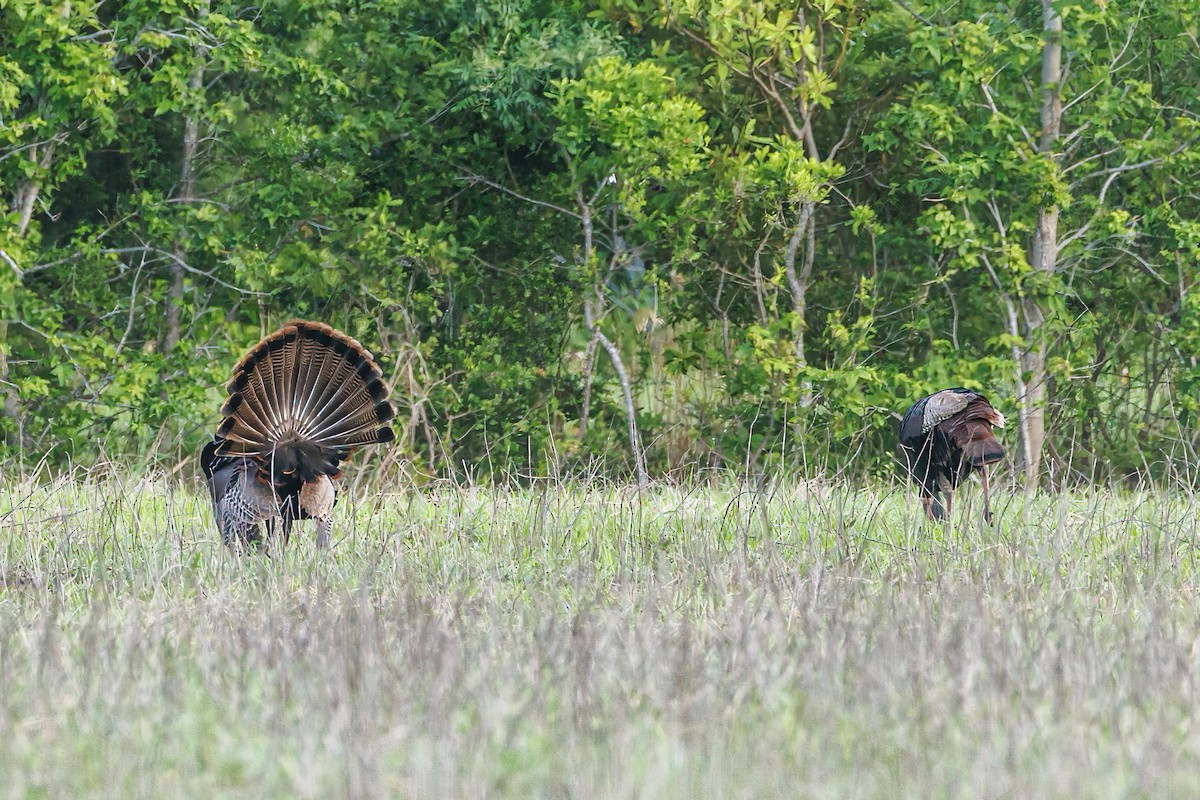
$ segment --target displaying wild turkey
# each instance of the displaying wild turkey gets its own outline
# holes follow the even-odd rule
[[[229,396],[221,411],[223,418],[213,441],[204,447],[200,460],[213,499],[215,517],[224,542],[232,547],[262,544],[260,523],[266,521],[268,535],[273,535],[276,518],[280,519],[285,546],[295,519],[315,519],[317,546],[329,546],[332,527],[331,512],[337,495],[334,480],[340,473],[339,465],[356,446],[390,442],[395,434],[387,424],[396,415],[388,397],[389,390],[371,354],[357,340],[322,323],[295,320],[261,340],[237,364],[227,388]]]
[[[899,459],[913,481],[919,486],[922,503],[929,518],[944,519],[950,510],[952,491],[977,468],[982,474],[985,520],[992,521],[986,466],[1003,459],[1004,451],[993,434],[993,427],[1004,428],[1005,419],[982,394],[963,388],[952,388],[937,392],[919,400],[905,413],[899,428]],[[939,493],[945,493],[945,508],[938,498]]]

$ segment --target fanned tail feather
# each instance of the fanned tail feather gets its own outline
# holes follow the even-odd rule
[[[304,399],[301,416],[304,422],[304,435],[314,435],[364,402],[364,390],[370,395],[369,381],[376,380],[382,385],[381,374],[367,351],[353,339],[340,339],[335,336],[336,332],[326,326],[314,332],[314,343],[321,348],[320,358],[313,358],[313,365],[302,387]],[[386,398],[387,391],[384,385],[383,391]]]
[[[264,338],[239,361],[227,386],[229,397],[222,409],[223,420],[218,430],[222,454],[251,456],[265,463],[278,464],[288,475],[304,465],[303,473],[336,471],[337,462],[357,446],[394,440],[394,433],[387,424],[396,416],[388,397],[389,391],[372,356],[358,341],[322,323],[296,320]]]

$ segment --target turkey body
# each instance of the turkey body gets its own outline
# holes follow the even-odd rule
[[[958,387],[940,391],[918,400],[904,415],[900,424],[898,455],[902,466],[912,481],[919,487],[921,500],[927,515],[934,519],[946,518],[954,489],[974,471],[979,470],[983,477],[985,519],[991,520],[986,466],[1002,459],[1005,452],[995,437],[992,429],[1004,427],[1005,419],[981,393]],[[940,496],[946,497],[944,507]]]
[[[388,390],[370,352],[354,339],[322,323],[295,320],[258,342],[237,365],[227,388],[229,396],[222,409],[223,419],[212,441],[205,446],[199,459],[210,490],[216,522],[224,543],[236,549],[261,546],[264,542],[261,526],[265,521],[269,538],[279,521],[285,545],[295,520],[312,518],[315,522],[317,546],[329,545],[340,464],[358,446],[392,441],[395,434],[387,423],[395,417]]]

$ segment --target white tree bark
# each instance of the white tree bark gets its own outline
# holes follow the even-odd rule
[[[578,432],[580,439],[585,435],[590,421],[590,412],[592,388],[592,382],[595,360],[595,355],[599,339],[594,330],[586,348],[583,368],[584,374],[584,390],[582,408]]]
[[[3,414],[12,420],[16,430],[14,441],[18,444],[24,443],[23,419],[20,396],[11,378],[11,369],[6,352],[0,351],[0,389],[4,393]],[[41,184],[36,177],[21,182],[14,194],[11,208],[18,213],[17,238],[24,238],[32,221],[33,212],[40,194]],[[29,149],[29,158],[43,171],[48,170],[53,163],[56,141],[52,140]],[[8,341],[8,320],[0,320],[0,341]],[[20,280],[20,270],[10,259],[10,263]]]
[[[1021,456],[1027,493],[1035,492],[1039,483],[1041,460],[1045,436],[1046,360],[1045,312],[1037,298],[1029,295],[1022,303],[1024,322],[1025,348],[1020,355],[1019,368],[1025,380],[1022,395],[1018,399],[1021,418],[1023,452]],[[1042,62],[1042,85],[1041,132],[1039,150],[1044,156],[1053,156],[1060,140],[1062,121],[1061,83],[1062,79],[1061,45],[1062,21],[1051,0],[1042,0],[1044,44]],[[1053,205],[1040,209],[1031,247],[1030,261],[1035,274],[1044,279],[1058,270],[1058,226],[1060,209]]]
[[[603,294],[603,282],[598,282],[592,287],[591,296],[585,297],[584,304],[585,324],[594,339],[608,353],[621,386],[624,400],[630,446],[634,460],[639,488],[645,488],[650,484],[636,421],[636,410],[630,378],[619,349],[599,328],[598,308]],[[594,256],[593,243],[593,225],[590,205],[578,191],[576,197],[584,233],[584,265],[591,265]]]
[[[796,321],[794,336],[794,349],[798,366],[801,370],[807,367],[805,344],[806,325],[807,292],[814,262],[815,238],[814,201],[803,201],[784,255],[785,272],[791,293]],[[813,404],[812,382],[804,378],[802,382],[801,407],[808,407]],[[801,243],[806,240],[806,250],[803,264],[798,272],[796,265],[797,256]]]
[[[167,354],[174,350],[181,337],[181,319],[182,301],[185,285],[185,271],[186,257],[183,232],[179,233],[174,244],[174,255],[170,268],[171,283],[165,301],[166,331],[163,342],[163,353]],[[189,113],[184,116],[184,130],[179,184],[173,200],[186,206],[195,199],[195,171],[196,153],[199,141],[199,126],[195,114]],[[195,53],[197,61],[189,77],[189,100],[198,97],[203,87],[204,73],[208,57],[208,48],[203,44],[197,44]],[[198,11],[201,19],[207,14],[207,4]]]

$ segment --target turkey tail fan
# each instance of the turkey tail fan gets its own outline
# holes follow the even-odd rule
[[[277,460],[287,451],[285,462],[294,470],[298,462],[326,461],[335,472],[337,462],[358,445],[393,441],[394,433],[388,425],[396,413],[388,398],[389,390],[373,357],[357,340],[323,323],[298,320],[265,337],[239,361],[227,386],[229,397],[222,409],[223,420],[218,430],[222,454],[252,456],[262,461]]]

